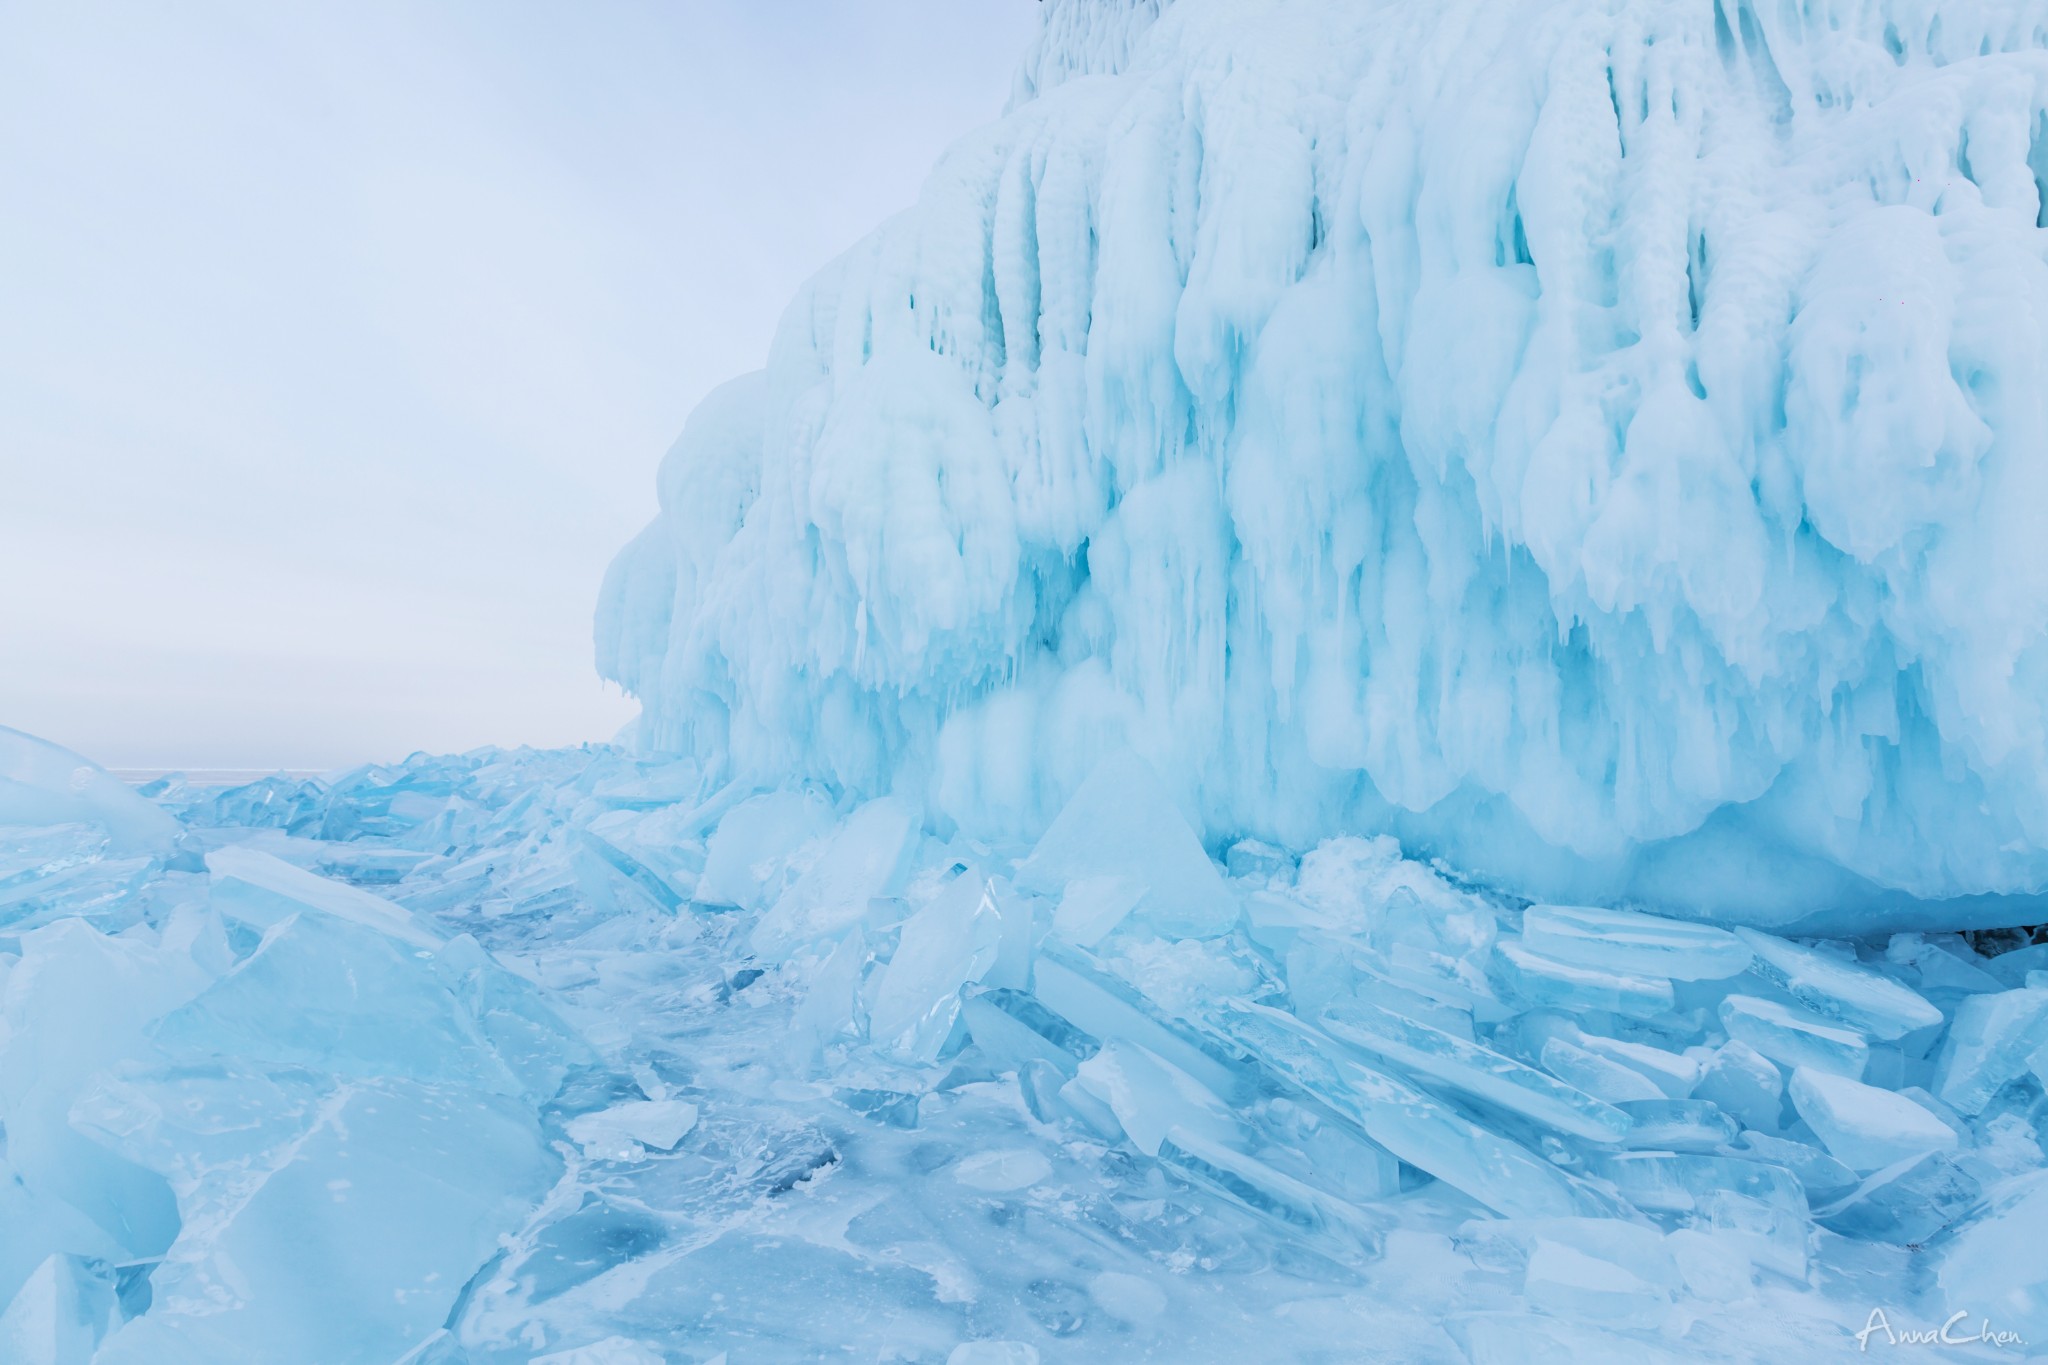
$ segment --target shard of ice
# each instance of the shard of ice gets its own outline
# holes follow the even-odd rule
[[[1017,872],[1019,886],[1028,891],[1055,891],[1087,877],[1118,877],[1141,892],[1133,911],[1175,935],[1210,936],[1227,930],[1239,912],[1233,896],[1149,764],[1127,751],[1111,755],[1095,766]]]
[[[1794,1070],[1788,1090],[1794,1106],[1834,1156],[1855,1171],[1869,1172],[1928,1153],[1953,1149],[1958,1143],[1957,1133],[1926,1108],[1901,1095],[1837,1075],[1804,1067]]]
[[[1746,930],[1737,931],[1755,952],[1762,974],[1783,986],[1795,999],[1815,1010],[1863,1030],[1879,1040],[1889,1041],[1942,1022],[1942,1012],[1901,982],[1827,950],[1798,945],[1779,938]]]
[[[2048,982],[2043,987],[1972,996],[1959,1004],[1937,1062],[1936,1094],[1963,1113],[1978,1114],[2000,1087],[2025,1070],[2032,1055],[2048,1040]]]
[[[1726,930],[1678,922],[1635,911],[1546,905],[1531,906],[1523,916],[1523,941],[1529,948],[1558,960],[1646,975],[1688,980],[1733,977],[1751,964],[1754,952]]]
[[[1790,1067],[1808,1066],[1860,1080],[1869,1058],[1868,1041],[1854,1029],[1832,1024],[1817,1016],[1767,1000],[1733,994],[1720,1003],[1719,1020],[1733,1042],[1744,1044],[1763,1056]]]
[[[1599,1143],[1619,1140],[1629,1135],[1631,1124],[1623,1112],[1510,1058],[1376,1006],[1335,1006],[1322,1012],[1318,1022],[1335,1037],[1417,1075],[1433,1078],[1484,1101],[1501,1106],[1561,1130]]]

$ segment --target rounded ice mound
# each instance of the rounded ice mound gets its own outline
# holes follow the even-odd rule
[[[1141,752],[1215,839],[1244,834],[1302,847],[1335,830],[1379,829],[1534,897],[1642,904],[1764,926],[2037,920],[2048,883],[2048,204],[2048,13],[2033,3],[1459,0],[1427,5],[1349,0],[1052,0],[1008,114],[947,154],[916,204],[818,275],[790,308],[766,368],[707,401],[662,470],[663,513],[613,566],[598,619],[602,668],[644,700],[643,744],[706,755],[732,776],[817,778],[859,793],[910,792],[975,836],[1018,840],[1040,832],[1105,751]]]

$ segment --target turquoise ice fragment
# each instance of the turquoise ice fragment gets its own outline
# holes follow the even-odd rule
[[[1754,953],[1726,929],[1627,910],[1538,904],[1524,911],[1522,933],[1525,946],[1555,960],[1628,974],[1690,981],[1732,978],[1748,968]]]
[[[1318,1021],[1329,1034],[1415,1075],[1446,1083],[1484,1102],[1506,1108],[1566,1133],[1598,1142],[1619,1141],[1630,1132],[1629,1118],[1615,1107],[1509,1057],[1375,1006],[1338,1004],[1323,1011]]]
[[[1882,1041],[1892,1041],[1910,1032],[1940,1024],[1944,1020],[1940,1010],[1906,986],[1867,967],[1751,929],[1739,928],[1735,933],[1754,951],[1762,972],[1811,1009],[1854,1026]]]

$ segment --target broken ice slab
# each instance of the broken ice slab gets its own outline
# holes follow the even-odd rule
[[[119,932],[144,917],[142,907],[135,895],[161,871],[161,861],[150,857],[98,858],[66,867],[45,876],[28,874],[0,888],[0,926],[16,934],[68,917],[82,917],[111,932]],[[0,842],[10,837],[11,831],[0,828]]]
[[[1922,991],[1964,993],[2002,990],[2004,984],[1986,969],[1986,962],[1966,945],[1959,935],[1940,935],[1929,938],[1917,933],[1894,934],[1885,949],[1886,960],[1914,971]]]
[[[1731,995],[1723,1000],[1718,1011],[1721,1022],[1730,1038],[1741,1042],[1763,1056],[1791,1067],[1810,1067],[1854,1079],[1862,1078],[1869,1058],[1869,1044],[1860,1032],[1809,1012],[1751,996]]]
[[[215,1224],[246,1198],[250,1171],[262,1171],[314,1126],[339,1087],[333,1079],[293,1069],[268,1070],[232,1060],[103,1072],[84,1088],[68,1112],[73,1128],[142,1167],[166,1175],[175,1194],[176,1213],[189,1228]]]
[[[590,1045],[554,1011],[539,988],[492,958],[470,934],[451,939],[433,958],[435,974],[531,1100],[540,1101],[555,1096],[571,1069],[593,1064],[599,1059]]]
[[[1805,1191],[1790,1170],[1768,1163],[1712,1154],[1644,1152],[1602,1153],[1595,1163],[1598,1174],[1613,1182],[1630,1204],[1646,1212],[1668,1214],[1694,1214],[1721,1193],[1738,1193],[1803,1220],[1805,1209]]]
[[[1865,1174],[1929,1152],[1953,1150],[1958,1142],[1957,1133],[1926,1108],[1897,1093],[1808,1067],[1794,1070],[1788,1090],[1795,1108],[1831,1153],[1854,1171]]]
[[[1061,895],[1053,917],[1051,932],[1067,942],[1083,947],[1092,947],[1127,917],[1146,896],[1147,884],[1131,877],[1115,875],[1080,877],[1068,883]]]
[[[1969,1211],[1981,1197],[1981,1185],[1946,1152],[1933,1152],[1907,1159],[1867,1176],[1855,1189],[1837,1201],[1814,1211],[1819,1224],[1844,1236],[1903,1245],[1920,1245]]]
[[[1311,1017],[1335,1000],[1352,996],[1360,985],[1359,973],[1350,964],[1346,941],[1315,931],[1305,931],[1291,937],[1278,955],[1292,1009],[1301,1017]],[[1406,998],[1410,1014],[1424,1017],[1432,1010],[1443,1010],[1435,1001],[1390,985],[1386,987]],[[1440,1022],[1441,1014],[1431,1020]],[[1429,1008],[1418,1007],[1418,1001]]]
[[[693,760],[666,760],[634,763],[627,769],[601,777],[590,788],[593,797],[607,806],[621,810],[649,810],[675,806],[695,797],[703,786],[703,772]]]
[[[695,1126],[699,1117],[697,1105],[674,1099],[625,1101],[602,1111],[578,1116],[565,1125],[568,1135],[581,1147],[586,1158],[599,1161],[622,1162],[637,1160],[648,1151],[670,1152]]]
[[[1738,928],[1734,932],[1754,951],[1761,973],[1787,990],[1799,1002],[1824,1015],[1845,1022],[1884,1042],[1942,1023],[1942,1012],[1911,989],[1861,964],[1747,928]]]
[[[1010,988],[994,988],[969,994],[963,1005],[963,1016],[975,1044],[999,1073],[1021,1069],[1036,1060],[1052,1066],[1066,1078],[1073,1078],[1079,1065],[1097,1052],[1101,1042],[1043,1006],[1034,995]]]
[[[1422,887],[1433,894],[1426,901],[1413,884],[1395,884],[1380,903],[1365,907],[1366,931],[1359,966],[1384,980],[1486,1019],[1504,1018],[1487,973],[1499,926],[1492,910],[1476,898],[1425,882]],[[1316,880],[1327,881],[1327,871]]]
[[[1512,1012],[1499,1004],[1482,959],[1465,958],[1406,942],[1396,942],[1380,950],[1361,953],[1358,965],[1378,979],[1407,991],[1418,993],[1449,1007],[1469,1011],[1475,1018],[1498,1020]]]
[[[935,1061],[959,1017],[961,988],[980,979],[994,965],[1003,939],[1003,917],[995,903],[989,882],[972,869],[962,873],[902,925],[896,950],[883,973],[870,1011],[869,1030],[875,1045],[921,1063]]]
[[[1493,967],[1506,990],[1527,1007],[1556,1009],[1573,1012],[1605,1011],[1637,1018],[1652,1018],[1673,1010],[1674,996],[1670,979],[1565,963],[1535,952],[1523,943],[1504,935],[1494,945]]]
[[[1936,1063],[1934,1089],[1941,1100],[1966,1116],[1978,1114],[2001,1087],[2027,1069],[2029,1058],[2048,1041],[2048,989],[2026,988],[1969,996],[1959,1003]]]
[[[783,892],[756,925],[749,941],[754,954],[769,962],[780,961],[806,945],[841,934],[864,916],[871,900],[889,893],[903,873],[907,861],[916,848],[921,826],[919,812],[907,802],[890,796],[863,804],[830,836],[816,860]]]
[[[350,1085],[325,1107],[310,1134],[276,1152],[242,1201],[221,1220],[188,1229],[153,1276],[154,1306],[110,1335],[96,1360],[101,1365],[217,1365],[221,1362],[332,1360],[337,1342],[349,1343],[349,1359],[395,1361],[440,1329],[467,1283],[555,1181],[560,1169],[529,1113],[516,1101],[453,1087],[380,1080]]]
[[[1859,1182],[1858,1176],[1842,1163],[1818,1148],[1805,1143],[1778,1138],[1754,1131],[1744,1131],[1726,1150],[1728,1154],[1747,1157],[1781,1167],[1791,1172],[1805,1189],[1809,1204],[1815,1208],[1832,1202],[1851,1192]]]
[[[614,843],[586,829],[571,830],[572,864],[577,867],[579,879],[594,902],[616,913],[640,902],[659,912],[674,913],[684,901],[684,896],[658,872]]]
[[[1000,934],[995,959],[978,979],[983,986],[1023,989],[1029,986],[1038,944],[1044,932],[1042,901],[1019,894],[1005,877],[995,877],[988,880],[986,890],[1000,918]]]
[[[317,831],[323,824],[322,804],[327,789],[319,780],[298,779],[276,774],[199,797],[188,810],[188,821],[226,827],[271,828],[305,834]]]
[[[312,874],[259,850],[232,845],[211,851],[205,860],[212,877],[212,902],[223,916],[265,931],[290,916],[310,911],[371,929],[418,948],[437,949],[444,938],[407,910],[371,893]]]
[[[66,749],[5,726],[0,726],[0,826],[33,827],[83,823],[104,830],[114,854],[167,854],[180,832],[177,821],[99,766]]]
[[[1798,1280],[1806,1278],[1808,1249],[1808,1205],[1805,1190],[1791,1172],[1769,1163],[1698,1153],[1630,1152],[1600,1156],[1594,1167],[1637,1209],[1691,1226],[1710,1229],[1739,1241],[1754,1264]]]
[[[1473,1010],[1395,983],[1371,972],[1351,974],[1351,989],[1333,993],[1310,1008],[1305,994],[1296,988],[1299,979],[1314,972],[1310,960],[1320,951],[1328,951],[1331,941],[1322,935],[1302,934],[1288,954],[1286,965],[1286,983],[1298,1017],[1313,1017],[1326,1006],[1346,996],[1375,1005],[1467,1041],[1475,1039],[1475,1015]]]
[[[1698,1082],[1702,1064],[1695,1058],[1652,1045],[1583,1031],[1569,1019],[1550,1012],[1525,1015],[1516,1025],[1525,1047],[1540,1053],[1542,1040],[1556,1039],[1614,1065],[1634,1072],[1652,1084],[1652,1093],[1628,1096],[1632,1098],[1653,1098],[1659,1095],[1675,1099],[1688,1097]],[[1504,1034],[1496,1034],[1497,1045],[1504,1046]]]
[[[1079,1084],[1109,1107],[1132,1144],[1148,1156],[1158,1156],[1160,1144],[1170,1130],[1183,1130],[1213,1142],[1233,1146],[1242,1145],[1245,1136],[1222,1098],[1182,1070],[1128,1041],[1113,1039],[1077,1068]]]
[[[864,971],[871,954],[864,931],[858,926],[838,944],[812,978],[807,995],[790,1021],[789,1034],[790,1047],[800,1064],[809,1065],[817,1060],[829,1044],[855,1028],[862,1011],[859,995]]]
[[[193,997],[207,985],[208,975],[189,954],[138,935],[111,938],[77,919],[65,919],[21,936],[21,960],[8,971],[0,1027],[0,1150],[10,1168],[0,1180],[11,1184],[17,1176],[36,1199],[60,1200],[105,1235],[97,1245],[55,1244],[41,1247],[33,1261],[53,1250],[85,1250],[117,1260],[143,1260],[161,1253],[178,1231],[178,1210],[171,1190],[160,1174],[141,1168],[74,1130],[67,1111],[78,1092],[96,1073],[146,1049],[150,1021]],[[16,1226],[0,1226],[0,1262],[34,1249],[35,1237]],[[13,1288],[0,1282],[0,1296]]]
[[[1060,895],[1069,883],[1085,877],[1126,877],[1143,884],[1146,893],[1134,913],[1165,935],[1208,938],[1227,932],[1240,915],[1237,900],[1160,778],[1142,758],[1127,749],[1102,759],[1055,818],[1030,855],[1015,871],[1018,889],[1051,897]]]
[[[1700,1098],[1710,1100],[1749,1128],[1774,1132],[1780,1127],[1783,1109],[1783,1074],[1773,1062],[1748,1044],[1733,1038],[1717,1050],[1702,1070],[1701,1078],[1693,1092]]]
[[[98,862],[106,856],[110,841],[105,829],[81,822],[43,826],[0,826],[0,905],[15,897],[17,887]]]
[[[617,810],[595,817],[586,829],[655,875],[684,899],[692,899],[705,866],[707,848],[689,808],[678,806],[644,811]]]
[[[921,1097],[918,1093],[883,1089],[842,1087],[833,1090],[833,1097],[838,1103],[877,1122],[901,1129],[915,1129],[918,1125]]]
[[[726,812],[708,841],[705,867],[692,896],[696,902],[710,906],[729,906],[749,910],[760,909],[782,891],[788,860],[815,838],[831,830],[833,819],[831,805],[811,792],[779,791],[743,800]]]
[[[1403,1070],[1441,1082],[1483,1101],[1510,1110],[1562,1131],[1597,1142],[1616,1142],[1628,1134],[1631,1122],[1619,1109],[1502,1054],[1370,1004],[1336,1004],[1324,1010],[1318,1021],[1332,1036],[1390,1062]]]
[[[1710,1152],[1735,1138],[1738,1126],[1709,1101],[1702,1099],[1671,1099],[1660,1096],[1652,1099],[1625,1102],[1618,1106],[1630,1121],[1632,1126],[1625,1139],[1628,1146],[1640,1150],[1662,1150],[1678,1152]]]
[[[1122,981],[1164,1019],[1193,1019],[1209,1001],[1226,995],[1270,1001],[1280,999],[1285,988],[1268,960],[1244,947],[1240,939],[1169,940],[1147,935],[1123,938],[1113,945],[1114,955],[1090,959]],[[1078,957],[1079,952],[1051,939],[1049,950]],[[1188,1031],[1189,1038],[1199,1037],[1198,1032]]]
[[[1161,1163],[1186,1178],[1221,1193],[1242,1207],[1301,1233],[1331,1237],[1368,1256],[1377,1256],[1384,1247],[1380,1227],[1357,1208],[1282,1173],[1260,1161],[1185,1128],[1175,1127],[1160,1140],[1157,1155]]]
[[[128,1261],[139,1238],[131,1236],[118,1239],[59,1196],[31,1185],[0,1155],[0,1227],[6,1230],[0,1238],[0,1300],[12,1300],[43,1262],[52,1255],[74,1255],[88,1262],[113,1263]],[[160,1256],[177,1232],[177,1212],[173,1201],[167,1232],[147,1257]]]
[[[2006,988],[2017,989],[2026,985],[2026,976],[2030,971],[2048,970],[2048,943],[2032,943],[1989,958],[1984,965],[1984,970]]]
[[[1522,933],[1525,946],[1551,959],[1628,975],[1686,980],[1717,980],[1738,975],[1749,966],[1754,953],[1725,928],[1668,919],[1636,911],[1576,906],[1532,905],[1524,912]]]
[[[116,909],[163,867],[160,859],[150,856],[108,857],[109,837],[99,826],[69,824],[40,828],[0,826],[0,924],[17,933],[66,915],[89,915],[104,925],[106,912]],[[124,927],[140,914],[133,912],[114,928]]]
[[[89,1365],[99,1343],[117,1320],[114,1268],[102,1261],[62,1253],[49,1256],[27,1279],[0,1314],[0,1360],[12,1365]]]
[[[1077,1075],[1056,1085],[1051,1084],[1059,1075],[1044,1062],[1032,1062],[1020,1075],[1020,1085],[1027,1088],[1027,1096],[1038,1091],[1042,1100],[1049,1089],[1049,1102],[1034,1105],[1034,1111],[1045,1123],[1067,1119],[1077,1122],[1083,1129],[1108,1142],[1120,1142],[1127,1136],[1112,1109],[1082,1083]]]
[[[333,778],[318,834],[320,838],[339,841],[368,837],[403,837],[432,821],[450,814],[454,780],[444,761],[419,754],[397,769],[368,765]],[[413,771],[415,761],[424,766]]]
[[[2048,1223],[2048,1172],[2036,1170],[2007,1180],[1989,1189],[1979,1214],[1942,1241],[1935,1280],[1951,1305],[1969,1305],[1973,1317],[1983,1318],[2031,1343],[2048,1342],[2048,1243],[2041,1231]]]
[[[1592,1052],[1575,1042],[1562,1037],[1550,1037],[1542,1040],[1537,1058],[1545,1070],[1572,1087],[1612,1105],[1662,1097],[1662,1092],[1656,1084],[1640,1072]]]
[[[1157,1006],[1082,952],[1047,941],[1034,964],[1035,993],[1041,1003],[1095,1039],[1126,1038],[1176,1066],[1219,1095],[1233,1102],[1240,1097],[1245,1077],[1233,1062],[1211,1052],[1193,1031],[1169,1019]]]
[[[1369,1140],[1358,1126],[1305,1092],[1272,1095],[1253,1107],[1252,1117],[1262,1137],[1252,1154],[1281,1171],[1353,1202],[1366,1202],[1395,1197],[1400,1191],[1400,1163],[1393,1155]]]
[[[1616,1215],[1620,1207],[1522,1146],[1468,1119],[1426,1093],[1348,1057],[1332,1041],[1286,1013],[1253,1003],[1224,1001],[1210,1017],[1213,1025],[1280,1079],[1325,1103],[1396,1157],[1458,1189],[1504,1216]]]
[[[344,881],[356,886],[389,885],[402,881],[406,875],[428,860],[431,855],[413,850],[354,845],[329,846],[319,857],[314,870],[323,877]]]
[[[526,1085],[507,1066],[435,971],[433,956],[349,920],[311,913],[289,917],[270,930],[254,952],[189,1002],[165,1015],[153,1029],[158,1044],[178,1056],[232,1056],[359,1077],[398,1077],[468,1086],[503,1094],[520,1094]]]

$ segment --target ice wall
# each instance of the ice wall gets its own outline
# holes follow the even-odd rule
[[[727,776],[909,794],[977,838],[1021,839],[1039,832],[1102,754],[1127,743],[1148,758],[1213,839],[1245,833],[1300,847],[1337,830],[1382,830],[1527,894],[1640,902],[1756,924],[2031,922],[2048,881],[2047,385],[2048,6],[2016,0],[1445,0],[1427,5],[1326,0],[1054,0],[1006,116],[955,145],[912,207],[820,273],[789,308],[766,367],[707,400],[661,468],[661,514],[613,565],[597,618],[600,668],[644,700],[643,746],[702,755]]]

